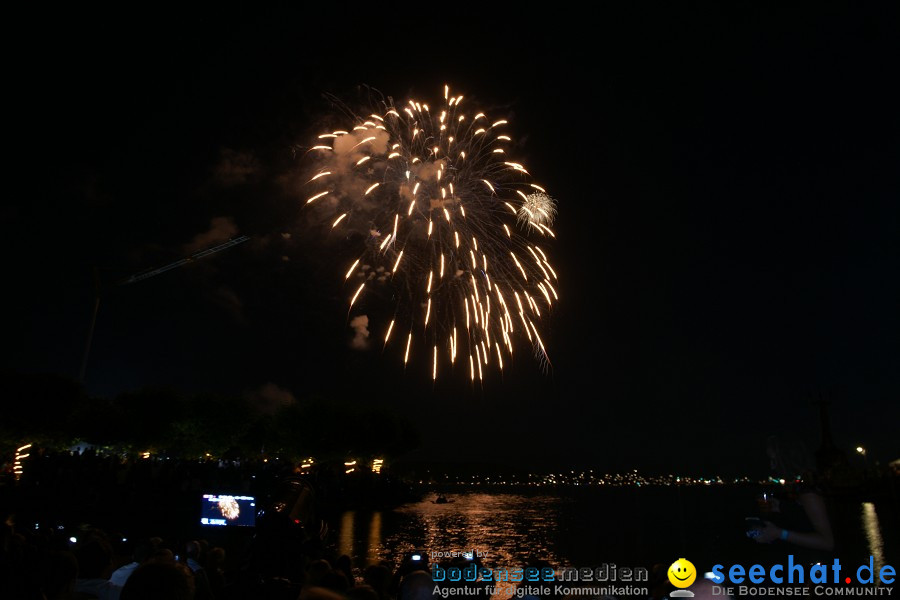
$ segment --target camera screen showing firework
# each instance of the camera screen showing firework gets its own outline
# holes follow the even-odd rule
[[[201,525],[210,526],[254,526],[256,517],[255,498],[251,496],[219,494],[204,494],[202,498],[201,518],[200,519]]]
[[[549,248],[556,236],[552,227],[558,210],[552,196],[515,157],[509,122],[486,115],[445,85],[442,98],[435,104],[413,100],[396,106],[391,98],[377,100],[361,115],[343,106],[347,118],[343,128],[321,133],[304,155],[313,166],[304,186],[305,210],[333,236],[340,236],[353,253],[340,268],[352,325],[364,322],[375,340],[405,365],[417,360],[434,380],[441,374],[460,373],[473,380],[486,378],[491,370],[502,371],[522,348],[545,370],[550,364],[544,338],[547,319],[559,299],[557,274],[550,261]]]

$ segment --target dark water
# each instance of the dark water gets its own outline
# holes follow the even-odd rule
[[[484,566],[498,569],[524,567],[532,557],[545,560],[555,567],[595,567],[607,562],[630,567],[669,564],[683,555],[704,572],[717,563],[751,564],[760,560],[761,550],[775,551],[784,559],[791,550],[785,545],[763,547],[745,537],[744,518],[755,514],[754,490],[713,486],[688,488],[619,488],[548,494],[525,494],[474,491],[448,496],[454,502],[434,505],[430,500],[380,512],[346,511],[333,526],[335,549],[352,557],[357,568],[383,560],[396,564],[407,554],[418,550],[430,557],[432,552],[474,550],[484,554]],[[829,499],[829,512],[838,545],[833,555],[841,558],[842,564],[864,564],[873,555],[876,568],[887,563],[897,567],[900,554],[900,520],[897,504],[889,500],[875,502],[847,499]]]

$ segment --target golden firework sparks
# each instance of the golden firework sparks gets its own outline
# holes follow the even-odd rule
[[[228,520],[234,520],[238,518],[240,514],[240,508],[236,498],[229,496],[221,496],[218,501],[218,507],[223,517],[224,517]]]
[[[319,135],[307,159],[317,162],[307,183],[306,210],[321,211],[322,221],[340,230],[359,256],[343,276],[354,291],[349,301],[350,309],[358,312],[360,295],[368,285],[371,298],[391,298],[393,317],[385,328],[384,343],[390,344],[394,327],[409,329],[402,362],[409,363],[413,330],[420,328],[425,348],[432,347],[431,376],[437,378],[438,346],[448,351],[450,372],[458,354],[469,355],[470,379],[483,379],[492,364],[502,370],[510,360],[517,340],[531,345],[543,367],[548,361],[540,330],[558,299],[558,279],[545,251],[528,238],[533,235],[550,242],[558,205],[543,186],[532,181],[528,169],[514,158],[515,150],[507,119],[489,120],[485,113],[463,109],[463,96],[451,94],[450,86],[443,86],[443,104],[432,109],[428,104],[412,99],[398,108],[387,98],[349,123],[349,128]],[[517,327],[504,295],[513,295],[523,327]],[[389,293],[376,292],[381,285],[391,288]],[[465,324],[464,336],[456,333]],[[315,202],[328,195],[328,202]]]

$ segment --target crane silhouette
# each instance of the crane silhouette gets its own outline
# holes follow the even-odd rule
[[[136,283],[196,261],[226,249],[233,247],[249,240],[249,236],[239,236],[222,243],[194,253],[177,261],[173,262],[161,267],[140,272],[120,281],[118,285],[122,286]],[[99,271],[95,266],[94,271],[94,286],[95,294],[92,315],[79,373],[79,381],[84,382],[93,337],[101,298],[101,289]]]
[[[189,256],[164,266],[139,273],[131,276],[120,282],[120,285],[126,285],[135,283],[155,276],[190,263],[210,255],[237,245],[251,239],[247,236],[241,236],[229,240],[223,243],[195,253]]]

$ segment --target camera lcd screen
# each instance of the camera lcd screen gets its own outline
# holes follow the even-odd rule
[[[255,497],[239,495],[219,494],[203,494],[200,523],[204,526],[239,526],[250,527],[255,526],[256,511],[255,506]]]

